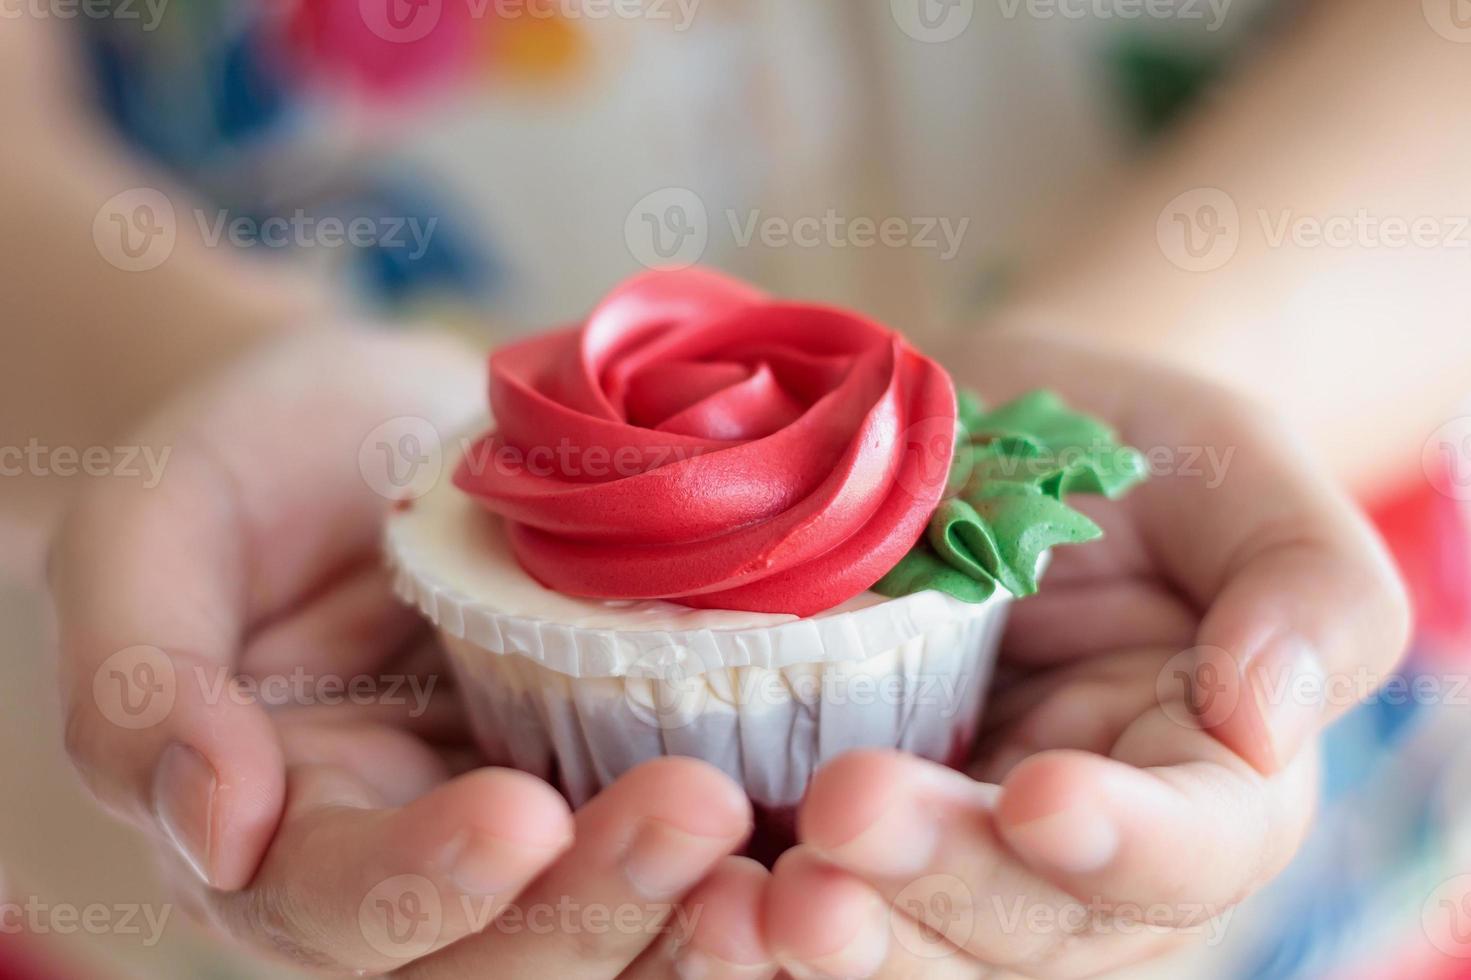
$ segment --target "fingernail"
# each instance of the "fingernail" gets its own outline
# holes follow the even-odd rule
[[[850,940],[839,951],[819,957],[806,959],[799,963],[785,963],[787,970],[797,980],[828,980],[833,977],[854,980],[871,977],[878,973],[888,956],[890,929],[887,906],[875,895],[863,917],[863,921]]]
[[[712,863],[729,850],[734,841],[727,837],[716,838],[691,834],[658,820],[647,820],[640,829],[623,860],[623,874],[638,893],[649,900],[664,900],[676,897],[695,885],[704,875]]]
[[[981,781],[947,766],[936,764],[923,766],[916,779],[916,792],[918,796],[933,803],[948,804],[966,810],[989,810],[993,808],[999,795],[999,786],[990,781]]]
[[[213,838],[213,808],[218,779],[214,770],[200,753],[185,745],[174,743],[165,750],[156,769],[152,791],[154,815],[165,834],[190,866],[207,885],[211,883],[210,875]]]
[[[1118,831],[1108,814],[1099,809],[1084,810],[1074,807],[1005,827],[1005,838],[1024,858],[1064,872],[1078,874],[1099,871],[1113,861],[1119,847]]]
[[[1278,640],[1247,664],[1247,681],[1264,722],[1271,753],[1278,769],[1289,764],[1306,742],[1318,729],[1322,717],[1325,673],[1322,664],[1313,647],[1298,637],[1289,636]]]
[[[528,863],[537,861],[551,849],[505,840],[491,835],[466,831],[456,836],[446,848],[442,865],[451,884],[464,895],[490,896],[506,892],[525,881]]]
[[[761,963],[750,965],[735,964],[700,950],[690,950],[677,958],[674,964],[675,973],[682,980],[747,980],[747,978],[766,977],[770,971],[770,963]]]

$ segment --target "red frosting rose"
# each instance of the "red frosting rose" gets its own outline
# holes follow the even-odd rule
[[[582,325],[502,348],[490,358],[490,402],[499,427],[469,449],[454,482],[508,522],[511,542],[523,567],[545,586],[570,595],[609,599],[663,598],[693,606],[811,615],[865,591],[900,560],[919,537],[942,494],[953,450],[957,401],[948,374],[894,332],[851,312],[821,306],[773,301],[755,289],[705,270],[643,274],[612,291]]]

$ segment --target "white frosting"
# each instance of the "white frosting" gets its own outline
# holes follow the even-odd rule
[[[702,610],[660,600],[612,601],[572,597],[543,587],[522,569],[510,549],[501,521],[445,479],[440,481],[429,491],[389,518],[390,553],[405,548],[413,553],[415,565],[432,570],[440,585],[475,598],[484,605],[518,616],[581,627],[640,631],[661,630],[739,629],[768,627],[797,620],[793,615],[726,610]],[[819,615],[826,616],[866,608],[887,601],[884,596],[869,591]]]

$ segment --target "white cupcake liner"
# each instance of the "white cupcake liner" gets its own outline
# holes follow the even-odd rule
[[[772,808],[796,804],[818,766],[846,751],[859,748],[896,748],[938,761],[955,763],[973,739],[1005,610],[999,605],[989,615],[942,625],[869,659],[815,662],[776,668],[749,666],[687,675],[572,677],[517,655],[494,652],[449,633],[444,637],[480,742],[489,757],[555,782],[577,806],[634,765],[666,754],[698,757],[726,771],[757,802]]]
[[[985,603],[969,604],[932,590],[889,600],[870,594],[812,618],[700,612],[666,603],[560,603],[591,624],[571,624],[505,610],[509,591],[467,571],[480,549],[508,548],[499,529],[489,537],[470,523],[496,520],[434,491],[415,505],[438,509],[425,517],[394,515],[385,544],[398,595],[421,610],[442,634],[481,745],[492,761],[514,766],[555,782],[577,806],[631,767],[661,755],[691,755],[715,764],[744,786],[753,800],[770,808],[795,805],[818,766],[847,750],[867,747],[898,748],[935,761],[957,762],[973,738],[1011,597],[1001,589]],[[500,555],[495,574],[533,601],[543,592]],[[600,608],[618,628],[596,625]]]

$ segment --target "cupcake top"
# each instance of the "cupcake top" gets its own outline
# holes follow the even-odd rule
[[[827,307],[773,301],[754,289],[706,270],[647,273],[615,289],[581,325],[509,346],[491,356],[490,401],[499,428],[469,449],[454,478],[457,485],[508,520],[512,548],[525,569],[545,586],[572,595],[610,599],[664,598],[690,606],[810,615],[861,593],[897,564],[918,538],[943,493],[954,447],[957,398],[947,373],[896,333],[853,313]]]
[[[613,290],[582,324],[507,346],[491,355],[489,395],[496,428],[469,447],[454,476],[455,486],[504,519],[511,547],[521,566],[542,585],[565,595],[608,600],[662,599],[693,607],[808,616],[839,605],[876,585],[889,595],[937,587],[968,601],[982,601],[1000,584],[1017,595],[1035,587],[1036,560],[1050,544],[1096,536],[1097,527],[1059,501],[1069,488],[1116,493],[1143,473],[1136,454],[1111,473],[1112,432],[1044,397],[1010,412],[984,413],[972,398],[959,402],[949,374],[895,332],[850,311],[781,301],[707,270],[644,273]],[[1058,452],[1085,437],[1099,443],[1062,460]]]
[[[424,492],[392,510],[386,529],[385,546],[397,594],[446,634],[492,654],[516,654],[569,677],[631,677],[675,679],[746,666],[781,669],[799,665],[863,661],[903,649],[922,633],[966,628],[972,620],[986,620],[1009,599],[1001,590],[987,603],[971,603],[931,589],[894,599],[869,590],[813,616],[693,607],[660,599],[618,600],[576,597],[544,587],[524,571],[507,540],[508,523],[448,482],[435,481]]]

